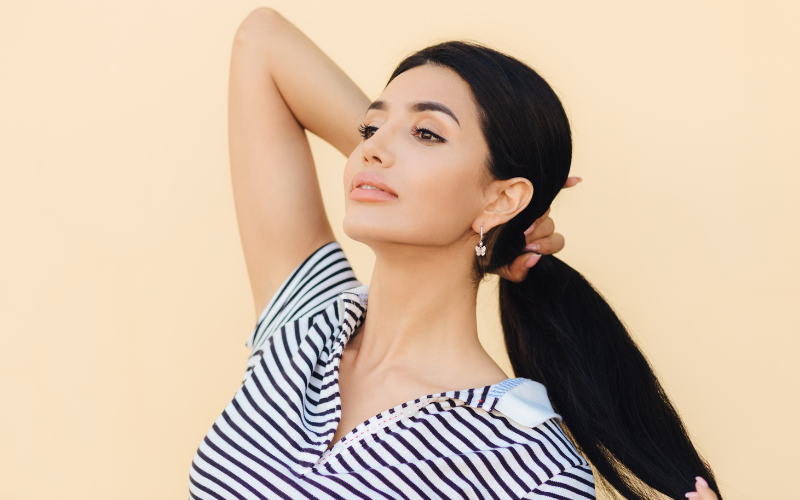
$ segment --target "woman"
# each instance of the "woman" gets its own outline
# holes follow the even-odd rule
[[[380,97],[372,103],[311,41],[273,10],[259,9],[250,14],[237,31],[232,55],[230,89],[230,152],[237,215],[256,307],[261,313],[247,344],[252,350],[243,384],[199,447],[192,464],[189,492],[193,498],[595,498],[594,477],[628,498],[655,498],[659,492],[672,496],[714,497],[714,476],[692,446],[679,419],[647,363],[608,305],[579,274],[549,254],[564,246],[546,213],[559,190],[578,181],[568,177],[571,154],[570,124],[556,95],[533,70],[516,60],[484,47],[455,42],[428,47],[400,63]],[[370,287],[359,286],[326,218],[304,128],[318,135],[349,157],[344,171],[345,233],[371,247],[377,259]],[[517,378],[508,379],[478,343],[475,308],[479,280],[488,272],[501,273],[500,305],[508,352]]]

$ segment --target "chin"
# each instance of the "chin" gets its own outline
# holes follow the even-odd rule
[[[392,241],[398,239],[397,231],[393,231],[386,215],[377,214],[361,213],[355,214],[348,210],[344,218],[343,225],[344,233],[350,238],[354,240],[368,245],[383,241]],[[355,212],[363,212],[360,209]]]
[[[346,235],[353,240],[366,244],[374,250],[385,245],[394,245],[432,247],[441,247],[455,244],[464,237],[461,233],[452,229],[459,225],[446,226],[431,218],[416,222],[400,217],[396,213],[392,214],[369,210],[358,210],[365,207],[359,207],[354,210],[348,210],[343,220],[343,229]]]
[[[396,214],[369,206],[347,207],[343,223],[343,228],[346,235],[353,240],[363,243],[371,247],[388,243],[405,244],[419,244],[424,235],[418,233],[415,229],[415,225]]]

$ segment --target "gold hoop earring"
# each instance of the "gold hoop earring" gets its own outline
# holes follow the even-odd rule
[[[479,244],[475,247],[476,255],[480,257],[485,256],[486,250],[486,248],[482,240],[483,236],[483,227],[481,223],[480,232],[480,237]]]

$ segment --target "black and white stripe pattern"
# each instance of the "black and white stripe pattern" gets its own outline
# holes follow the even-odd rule
[[[399,498],[528,499],[536,498],[595,499],[592,470],[565,436],[540,384],[520,377],[487,387],[429,395],[392,408],[362,423],[326,451],[339,422],[338,364],[346,342],[360,325],[366,312],[368,287],[360,287],[339,245],[334,242],[321,247],[295,270],[266,307],[247,343],[253,350],[242,385],[208,433],[195,454],[190,473],[190,497],[198,499],[395,499]]]

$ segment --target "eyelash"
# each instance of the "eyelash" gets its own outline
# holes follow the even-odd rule
[[[358,128],[359,134],[363,137],[361,138],[367,139],[372,136],[368,136],[368,132],[370,132],[374,133],[377,128],[373,126],[366,126],[366,125],[362,123]]]
[[[447,141],[444,138],[434,133],[427,129],[415,126],[412,133],[417,134],[426,133],[430,135],[434,139],[420,139],[426,142],[438,142],[443,143]],[[367,124],[361,124],[358,128],[359,133],[365,140],[369,138],[374,134],[378,127],[370,126],[365,125]]]
[[[439,142],[443,143],[447,141],[440,136],[434,133],[427,129],[414,126],[413,134],[424,133],[430,134],[434,139],[432,140],[419,138],[427,142]]]

